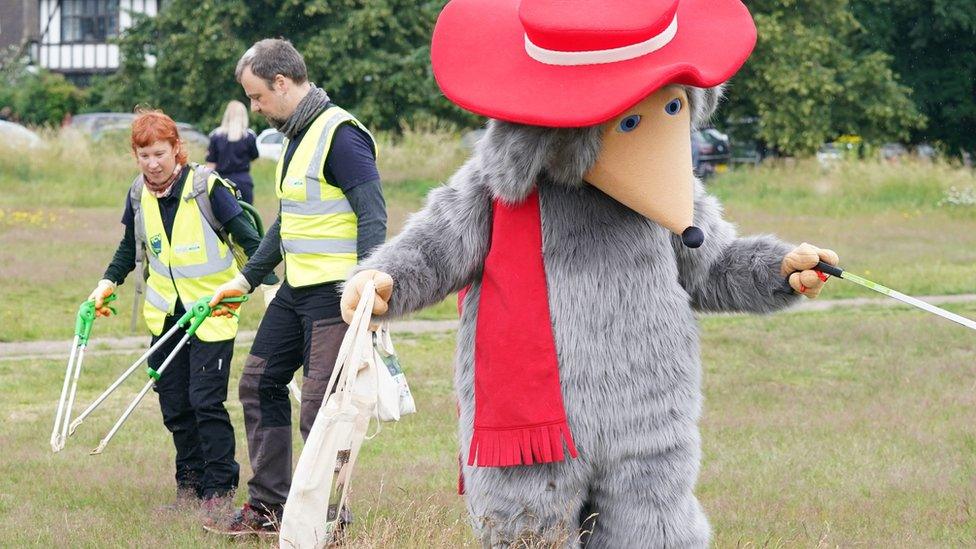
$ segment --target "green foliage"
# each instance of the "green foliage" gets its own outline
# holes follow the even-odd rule
[[[331,22],[309,37],[302,45],[308,64],[319,76],[327,89],[341,102],[353,105],[357,114],[374,127],[397,130],[402,122],[413,124],[429,122],[436,119],[472,123],[476,118],[463,112],[441,96],[434,80],[430,65],[430,38],[435,20],[444,2],[418,2],[409,0],[345,0],[340,2],[319,0],[308,4],[305,12],[326,17]]]
[[[42,70],[36,71],[30,69],[21,61],[15,61],[4,65],[0,72],[0,105],[9,106],[14,117],[22,123],[39,126],[58,126],[67,114],[75,114],[86,102],[86,93],[69,82],[61,75]]]
[[[140,18],[137,24],[126,31],[120,40],[121,70],[97,84],[98,97],[97,110],[131,112],[136,105],[145,105],[161,108],[175,119],[197,123],[204,129],[218,125],[225,102],[242,95],[234,79],[234,65],[246,46],[236,30],[246,14],[244,1],[209,1],[175,0],[155,18]]]
[[[151,34],[154,23],[144,15],[136,14],[134,24],[128,31],[130,39],[119,41],[120,57],[120,64],[117,72],[109,76],[94,78],[89,89],[90,99],[89,112],[107,111],[112,112],[132,112],[135,106],[141,104],[151,105],[158,104],[156,85],[155,72],[146,67],[147,56],[153,56],[156,52],[153,41],[144,39]]]
[[[755,139],[784,154],[806,154],[844,134],[859,135],[868,143],[911,140],[937,141],[950,151],[976,148],[976,27],[976,11],[971,0],[746,0],[759,30],[756,52],[729,86],[729,103],[719,112],[736,139]],[[228,99],[245,99],[232,74],[236,61],[249,44],[266,37],[286,37],[305,55],[311,80],[326,89],[336,102],[354,112],[372,129],[398,132],[437,121],[463,127],[477,125],[479,118],[451,104],[439,92],[430,69],[430,38],[436,17],[446,0],[172,0],[156,18],[142,18],[119,39],[121,66],[117,74],[94,81],[87,110],[131,111],[139,103],[161,108],[179,120],[197,123],[203,130],[215,126]],[[66,91],[47,81],[43,85],[59,92],[39,97],[61,98]],[[10,92],[0,85],[0,102],[11,105]],[[742,129],[736,122],[755,121],[755,125]]]
[[[399,131],[403,124],[424,124],[437,120],[471,125],[478,119],[458,109],[440,95],[429,67],[429,39],[443,1],[419,4],[405,0],[359,0],[298,2],[293,0],[262,0],[250,2],[239,0],[175,0],[153,20],[144,18],[120,38],[122,70],[96,84],[97,109],[129,111],[140,102],[159,107],[175,117],[208,128],[218,124],[224,104],[231,99],[245,99],[234,77],[235,62],[251,43],[266,37],[283,37],[291,40],[306,58],[310,79],[327,90],[336,102],[356,113],[370,128]],[[157,61],[150,67],[146,57]]]
[[[931,123],[913,132],[912,140],[943,142],[953,153],[959,149],[976,150],[976,25],[976,4],[971,0],[852,0],[852,10],[867,31],[861,37],[864,44],[888,52],[893,58],[892,65],[904,82],[914,90],[913,98],[920,111],[926,115]]]
[[[748,3],[757,24],[759,38],[754,54],[743,69],[733,80],[730,90],[730,106],[723,112],[732,119],[759,117],[754,137],[787,154],[811,153],[822,143],[844,134],[857,134],[869,141],[906,140],[910,130],[925,123],[910,99],[910,89],[899,83],[890,66],[891,58],[883,52],[857,48],[861,27],[848,8],[848,0],[825,0],[818,2],[805,2],[794,0],[761,0]]]

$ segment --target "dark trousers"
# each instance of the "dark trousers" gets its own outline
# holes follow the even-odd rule
[[[292,437],[291,406],[287,387],[298,368],[304,365],[300,422],[300,429],[303,439],[307,437],[322,401],[347,326],[340,317],[338,284],[328,284],[304,288],[292,288],[285,282],[281,287],[265,313],[246,361],[239,386],[239,396],[244,409],[245,424],[253,476],[248,483],[251,507],[279,517],[289,491],[292,477]]]
[[[176,452],[176,481],[179,489],[193,489],[200,498],[226,495],[234,491],[238,484],[239,466],[235,459],[235,437],[228,413],[225,408],[234,341],[204,342],[193,336],[186,342],[161,375],[154,388],[158,395],[164,424],[172,434]],[[148,359],[148,364],[154,369],[158,369],[186,333],[182,328]],[[168,317],[162,333],[169,330],[175,322],[175,317]],[[153,337],[154,344],[159,337]]]

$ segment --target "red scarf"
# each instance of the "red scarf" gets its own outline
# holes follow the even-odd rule
[[[557,358],[550,316],[542,248],[541,219],[538,192],[534,191],[523,203],[514,206],[495,200],[490,250],[484,264],[475,338],[475,408],[474,431],[469,451],[468,465],[495,467],[564,461],[564,441],[572,457],[578,457],[563,406]]]

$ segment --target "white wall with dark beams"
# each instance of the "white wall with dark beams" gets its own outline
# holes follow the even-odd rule
[[[159,0],[122,0],[97,2],[90,0],[39,0],[38,32],[39,40],[33,51],[34,61],[43,68],[67,74],[92,74],[113,72],[119,67],[119,53],[117,45],[107,42],[132,25],[132,13],[141,13],[153,17],[157,12]],[[110,6],[118,11],[110,18],[115,24],[101,30],[109,37],[102,39],[87,39],[76,36],[65,36],[65,17],[80,13],[84,17],[90,16],[92,7],[97,3],[102,7]]]

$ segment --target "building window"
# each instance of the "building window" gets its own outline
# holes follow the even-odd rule
[[[119,5],[118,0],[61,0],[61,43],[105,43],[107,39],[116,37],[118,33]]]

